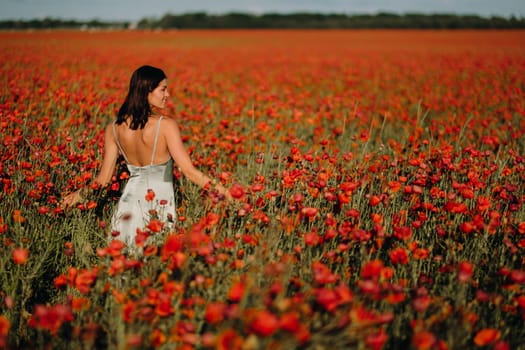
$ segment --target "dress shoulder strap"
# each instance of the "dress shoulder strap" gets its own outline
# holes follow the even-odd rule
[[[112,124],[113,128],[113,131],[116,143],[120,152],[123,156],[127,164],[128,163],[129,163],[128,159],[120,144],[118,140],[118,136],[116,130],[116,125],[115,127],[116,121],[115,119]]]
[[[153,165],[155,156],[158,139],[160,128],[160,123],[163,117],[161,116],[158,121],[155,136],[154,142],[153,149],[151,157],[151,163],[149,164]]]

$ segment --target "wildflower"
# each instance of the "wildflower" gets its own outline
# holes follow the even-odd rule
[[[318,211],[318,209],[316,208],[310,207],[306,207],[301,209],[301,214],[311,220],[317,215]]]
[[[88,298],[84,297],[73,297],[72,301],[71,299],[71,304],[72,310],[77,312],[80,311],[84,311],[89,309],[91,305],[91,301]]]
[[[300,319],[299,314],[295,311],[291,311],[286,313],[285,313],[281,316],[280,321],[280,327],[281,329],[289,332],[294,333],[298,331],[300,327]]]
[[[316,283],[323,284],[333,283],[337,281],[340,277],[338,275],[333,273],[328,267],[322,263],[317,261],[316,261],[312,263],[313,278]]]
[[[417,312],[423,312],[427,309],[430,304],[430,297],[427,295],[422,295],[417,297],[412,300],[412,305],[414,309]]]
[[[157,219],[151,219],[148,224],[147,227],[151,232],[157,233],[161,231],[164,225],[164,223]]]
[[[467,206],[463,203],[459,203],[452,201],[450,201],[446,203],[444,207],[445,211],[450,212],[456,214],[466,213],[468,210]]]
[[[148,189],[146,195],[145,194],[145,199],[147,202],[151,202],[153,201],[155,197],[155,193],[152,189]]]
[[[227,306],[225,303],[221,302],[215,302],[207,305],[204,317],[207,322],[211,324],[214,324],[219,322],[223,320],[224,318]]]
[[[168,294],[162,292],[157,295],[155,302],[156,304],[155,310],[155,314],[161,317],[167,317],[173,315],[174,311],[174,309],[172,305],[171,304],[171,300]]]
[[[464,261],[460,263],[458,268],[459,270],[458,274],[458,278],[460,282],[467,282],[471,277],[472,276],[474,267],[473,266],[470,262]]]
[[[217,340],[216,346],[216,350],[241,350],[243,343],[243,338],[233,329],[228,329],[218,335]]]
[[[264,337],[269,336],[276,332],[279,327],[279,321],[277,317],[272,313],[266,310],[257,310],[251,316],[252,320],[250,323],[250,329],[256,334]]]
[[[395,237],[400,240],[409,240],[412,234],[411,228],[406,226],[401,226],[403,227],[394,227],[394,237]]]
[[[309,246],[315,246],[321,243],[322,243],[322,237],[316,232],[309,232],[304,235],[304,240],[306,245]]]
[[[380,196],[374,195],[369,198],[369,202],[372,207],[376,206],[382,202],[382,197]]]
[[[34,312],[29,321],[29,325],[34,328],[41,329],[49,331],[53,335],[55,335],[64,323],[73,321],[74,318],[70,308],[68,306],[60,304],[50,306],[36,305]]]
[[[91,290],[91,286],[93,285],[96,280],[98,273],[97,269],[91,270],[87,270],[87,269],[80,272],[76,275],[75,282],[75,286],[81,293],[86,294]]]
[[[251,187],[251,191],[254,193],[262,191],[265,187],[263,184],[253,184]]]
[[[416,248],[413,252],[413,258],[416,260],[422,260],[426,259],[429,255],[430,253],[428,249],[426,248]]]
[[[338,307],[339,303],[339,299],[337,294],[331,289],[323,287],[323,288],[318,289],[315,291],[316,299],[317,303],[322,306],[322,307],[328,311],[332,312],[333,311]]]
[[[298,204],[303,203],[304,199],[304,197],[302,193],[298,192],[299,193],[295,193],[292,197],[292,202],[296,204]]]
[[[521,234],[525,234],[525,221],[521,222],[517,225],[518,229],[518,232]],[[0,223],[1,225],[1,220]],[[1,233],[1,229],[0,231]]]
[[[378,298],[381,291],[381,288],[378,282],[374,280],[368,279],[366,280],[362,280],[358,281],[358,283],[359,287],[364,294],[372,296],[374,298]]]
[[[388,339],[388,335],[387,334],[383,328],[381,328],[376,332],[372,333],[366,336],[365,341],[365,343],[369,349],[375,350],[379,350],[383,348],[384,345]]]
[[[485,212],[489,210],[491,206],[491,202],[490,199],[484,196],[479,196],[476,202],[476,206],[479,212]]]
[[[131,348],[135,347],[139,347],[143,345],[143,340],[142,335],[138,334],[128,334],[126,337],[126,342],[127,346]]]
[[[375,279],[379,278],[381,271],[383,268],[383,262],[380,260],[371,260],[364,265],[361,270],[361,277],[367,279],[365,278],[370,278]]]
[[[157,255],[158,249],[158,247],[157,246],[152,244],[153,245],[148,245],[145,247],[144,248],[143,252],[144,256],[153,256]]]
[[[464,222],[459,225],[459,228],[461,232],[468,234],[474,231],[475,229],[475,227],[473,223],[469,221],[468,222]]]
[[[236,199],[239,199],[243,197],[245,193],[243,187],[239,184],[235,184],[231,186],[230,191],[231,196]]]
[[[106,253],[113,257],[116,257],[121,255],[122,254],[122,250],[125,246],[125,243],[119,240],[114,239],[114,240],[111,241],[106,249]]]
[[[12,216],[13,214],[13,221],[17,223],[24,223],[26,221],[25,217],[23,217],[20,210],[14,210]]]
[[[29,256],[29,252],[27,249],[23,248],[15,248],[12,253],[12,257],[15,264],[21,265],[25,264]]]
[[[409,257],[407,252],[403,247],[398,247],[393,249],[389,252],[389,256],[392,262],[392,264],[397,264],[404,265],[408,263],[409,261]]]
[[[0,217],[0,234],[2,234],[6,232],[8,228],[8,227],[4,222],[4,221],[3,217]],[[525,221],[524,223],[524,231],[525,229]]]
[[[340,306],[341,305],[351,303],[354,297],[352,292],[348,286],[342,283],[334,287],[334,292],[335,291],[338,297]]]
[[[4,315],[0,315],[0,347],[6,346],[5,342],[11,326],[10,322]]]
[[[517,270],[512,270],[509,275],[510,279],[515,283],[521,284],[525,284],[525,270],[519,270],[515,269]]]
[[[474,343],[478,346],[485,346],[493,343],[499,340],[501,334],[499,330],[492,328],[485,328],[476,333],[476,334],[474,338]]]
[[[243,282],[239,281],[239,282],[234,283],[231,287],[228,294],[228,300],[232,302],[239,302],[242,298],[244,294],[245,286]]]
[[[180,252],[183,248],[184,244],[183,239],[180,235],[170,234],[172,235],[168,235],[164,244],[162,247],[162,260],[165,261],[172,255],[177,252]]]
[[[167,339],[166,335],[159,329],[155,328],[150,335],[150,340],[153,347],[153,348],[157,348],[166,343]]]
[[[425,331],[421,331],[414,334],[412,341],[414,348],[418,350],[422,350],[433,349],[434,346],[436,342],[436,338],[434,334],[430,332]]]

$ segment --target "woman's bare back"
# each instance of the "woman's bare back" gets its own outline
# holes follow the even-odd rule
[[[154,149],[155,142],[155,138],[159,121],[159,117],[150,117],[143,129],[132,130],[127,122],[120,125],[115,125],[116,134],[117,140],[125,155],[129,164],[137,166],[146,166],[152,164],[152,153]],[[155,152],[153,159],[153,164],[160,164],[164,163],[170,159],[170,154],[165,140],[160,129]]]

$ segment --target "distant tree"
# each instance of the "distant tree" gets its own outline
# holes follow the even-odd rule
[[[194,12],[196,13],[176,14],[167,13],[159,19],[151,18],[144,18],[133,24],[133,28],[144,29],[214,29],[223,28],[228,29],[249,28],[304,28],[329,29],[342,28],[363,29],[367,28],[426,29],[525,29],[525,18],[517,18],[513,16],[507,18],[496,16],[488,18],[475,15],[460,15],[443,13],[437,14],[428,14],[414,13],[400,14],[385,12],[374,14],[357,14],[353,15],[339,14],[326,14],[299,12],[290,14],[270,13],[258,15],[234,12],[221,15],[210,15],[204,12]],[[129,22],[105,22],[97,20],[85,21],[80,21],[45,18],[24,21],[20,20],[10,20],[0,21],[0,29],[20,30],[25,29],[69,28],[130,28]]]

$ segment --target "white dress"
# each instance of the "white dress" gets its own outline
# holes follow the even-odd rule
[[[123,241],[130,247],[134,247],[137,229],[143,229],[149,223],[151,216],[150,210],[154,210],[159,219],[166,225],[171,225],[167,218],[171,216],[172,220],[176,219],[173,173],[173,160],[171,157],[167,162],[160,164],[154,164],[154,159],[162,117],[159,117],[150,165],[142,166],[138,166],[130,164],[118,140],[114,121],[113,127],[116,143],[126,162],[130,175],[128,179],[111,220],[111,227],[112,233],[120,232],[114,238]],[[155,196],[152,201],[147,201],[146,196],[149,190],[154,190]]]

